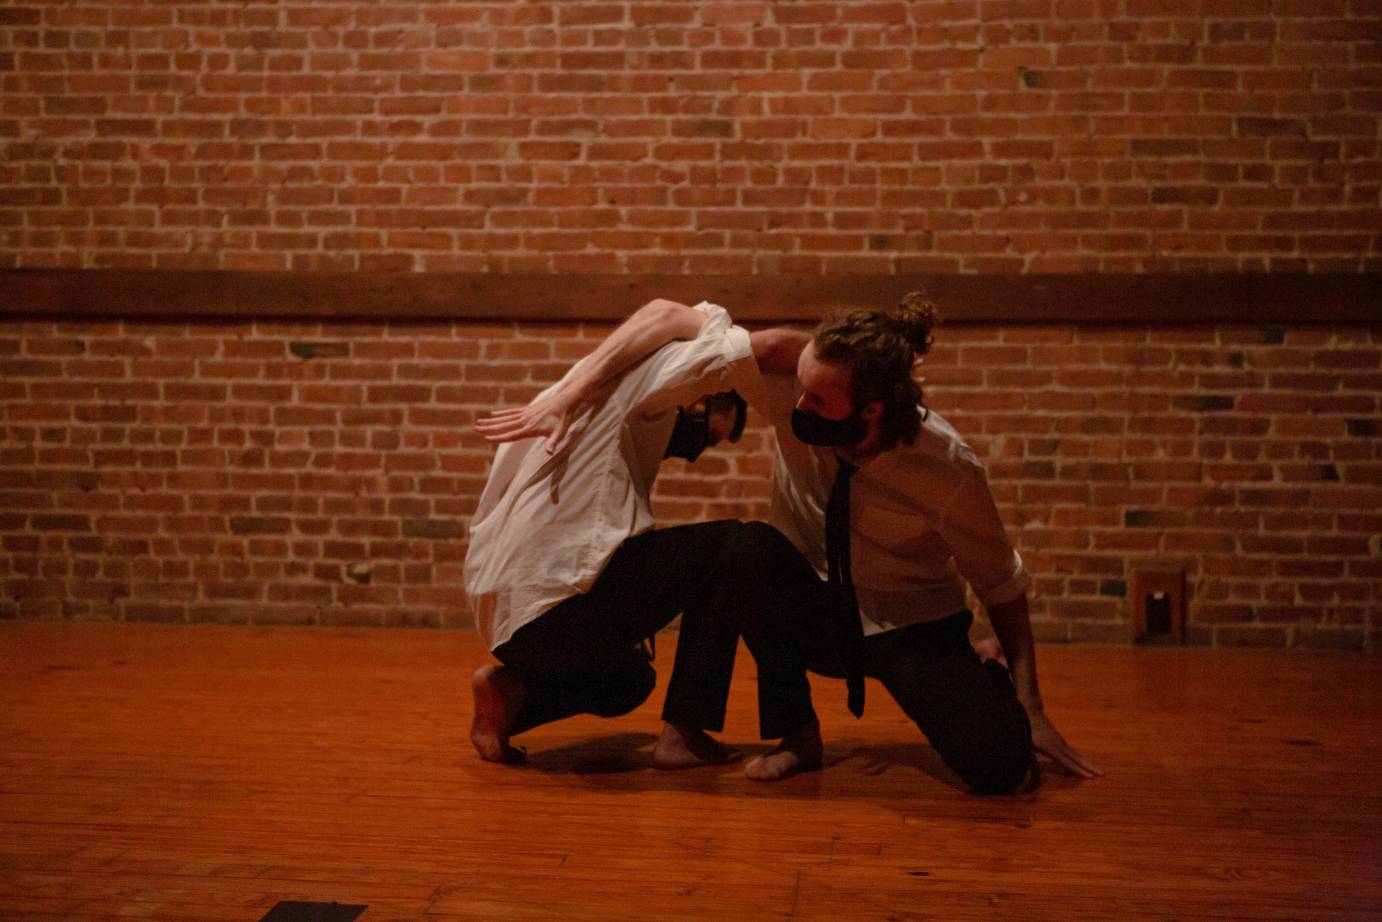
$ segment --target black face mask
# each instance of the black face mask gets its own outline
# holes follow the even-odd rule
[[[664,453],[664,458],[679,457],[693,463],[710,443],[709,413],[705,412],[698,414],[687,413],[684,409],[678,408],[674,428]]]
[[[795,408],[792,413],[792,429],[795,436],[804,443],[817,446],[842,446],[856,444],[862,440],[867,432],[867,422],[859,412],[855,412],[843,419],[833,420]]]

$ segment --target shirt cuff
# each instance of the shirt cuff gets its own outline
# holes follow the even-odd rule
[[[1023,595],[1029,586],[1029,579],[1020,555],[1014,550],[1012,555],[1014,568],[1011,577],[1000,584],[981,591],[978,587],[973,587],[976,595],[986,608],[1011,602]]]

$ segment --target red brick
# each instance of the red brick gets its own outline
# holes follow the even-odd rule
[[[1377,150],[1373,119],[1382,61],[1344,0],[1138,0],[1111,21],[1093,0],[982,3],[724,4],[712,7],[381,7],[364,16],[374,33],[330,10],[292,10],[275,52],[252,54],[242,33],[181,10],[224,51],[204,63],[161,45],[171,10],[121,12],[137,51],[96,49],[97,74],[62,72],[98,33],[68,32],[87,10],[52,9],[49,34],[0,57],[31,89],[0,101],[0,177],[16,200],[0,212],[0,265],[399,271],[904,272],[1375,271]],[[1376,482],[1376,337],[1290,330],[1290,345],[1216,331],[1246,354],[1239,368],[1225,365],[1213,340],[1198,352],[1119,328],[1089,340],[985,341],[958,327],[931,362],[929,393],[971,438],[1005,445],[994,489],[1009,504],[1035,475],[1021,452],[1061,461],[1060,489],[1091,486],[1091,514],[1162,508],[1193,510],[1184,541],[1217,544],[1238,506],[1278,534],[1376,534],[1367,488]],[[432,439],[440,469],[479,479],[485,455],[468,428],[477,409],[527,397],[594,342],[557,326],[551,356],[512,352],[518,372],[448,332],[410,355],[388,349],[310,362],[261,353],[253,340],[208,353],[179,327],[161,338],[184,352],[151,354],[141,332],[86,337],[91,356],[45,365],[50,346],[3,353],[1,395],[17,446],[2,455],[47,477],[100,467],[54,515],[89,514],[137,475],[179,495],[215,488],[223,472],[172,466],[224,463],[379,472],[423,463],[404,435]],[[314,620],[313,607],[286,599],[262,615],[237,602],[189,608],[188,600],[153,600],[145,617]],[[761,505],[762,484],[725,484],[736,496],[670,506],[679,515],[740,514]],[[1118,556],[1160,552],[1156,531],[1104,525],[1092,544]],[[1275,619],[1313,617],[1285,578],[1249,600]],[[635,73],[627,50],[611,44],[625,19],[654,31]],[[1301,640],[1303,631],[1228,633],[1207,624],[1201,640]],[[250,550],[273,575],[282,549],[260,537]],[[236,19],[271,34],[274,13],[250,7]],[[230,527],[184,517],[168,522],[170,533]],[[428,383],[427,405],[391,402],[420,393],[381,390]],[[451,483],[447,500],[467,514],[471,485]],[[1320,490],[1315,511],[1294,507],[1295,487]],[[1349,569],[1337,597],[1372,591]],[[147,108],[161,94],[187,102],[176,114]],[[489,25],[498,44],[478,50],[468,36]],[[743,471],[762,476],[761,445],[745,456]],[[1061,591],[1087,596],[1090,583],[1060,579]],[[321,515],[301,524],[319,535],[335,526]],[[190,69],[211,63],[199,98]],[[1121,488],[1119,465],[1134,465],[1134,484]],[[359,408],[369,386],[386,401]],[[426,22],[434,49],[414,44]],[[559,17],[572,43],[552,41]],[[1064,640],[1080,633],[1048,621]],[[1319,645],[1352,644],[1346,632]]]

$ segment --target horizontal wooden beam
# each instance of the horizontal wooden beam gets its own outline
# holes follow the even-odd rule
[[[950,323],[1138,325],[1233,324],[1376,324],[1382,321],[1382,274],[1249,274],[1227,273],[991,275],[854,275],[778,276],[418,274],[130,270],[0,269],[0,315],[28,317],[418,319],[533,321],[616,321],[655,296],[693,303],[705,299],[724,305],[740,321],[772,323],[812,322],[834,309],[889,306],[911,289],[926,288]]]

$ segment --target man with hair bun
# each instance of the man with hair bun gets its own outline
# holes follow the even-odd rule
[[[776,328],[751,335],[755,358],[765,377],[765,413],[777,433],[773,521],[800,554],[765,551],[760,565],[782,574],[782,604],[797,608],[795,643],[783,646],[777,662],[759,660],[760,678],[770,669],[785,709],[801,715],[801,729],[774,752],[748,765],[749,774],[769,781],[818,765],[820,744],[803,669],[851,680],[850,710],[862,712],[864,674],[879,680],[947,763],[977,793],[1007,793],[1032,788],[1038,780],[1034,749],[1081,778],[1101,774],[1067,743],[1046,715],[1038,687],[1023,563],[1006,536],[980,460],[949,423],[925,407],[913,367],[929,349],[939,313],[922,292],[911,292],[893,311],[857,310],[826,321],[812,334]],[[967,638],[974,616],[965,608],[966,582],[984,605],[1009,665],[980,658]],[[744,633],[768,630],[767,625],[749,624]]]

